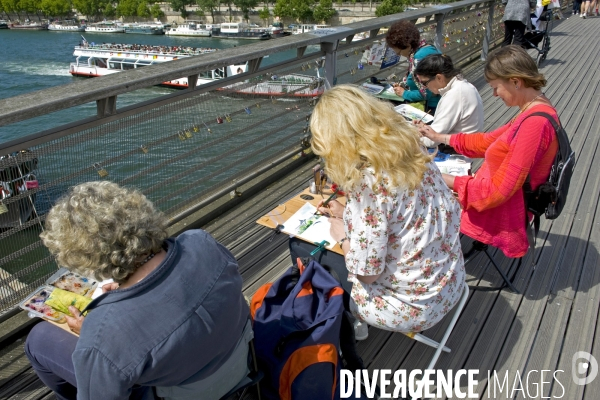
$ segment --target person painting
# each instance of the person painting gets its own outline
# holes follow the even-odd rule
[[[558,147],[555,131],[550,122],[542,116],[530,116],[536,112],[546,112],[558,121],[557,111],[541,90],[547,83],[529,54],[519,46],[509,45],[490,55],[484,69],[484,75],[495,96],[500,98],[509,107],[519,107],[519,113],[506,124],[489,133],[460,134],[442,134],[427,126],[419,127],[420,132],[430,140],[451,145],[458,153],[474,158],[485,158],[483,163],[475,176],[461,176],[443,175],[445,183],[457,193],[462,207],[461,232],[483,243],[497,247],[508,257],[523,257],[529,246],[526,229],[526,213],[522,188],[528,175],[534,190],[548,178]]]
[[[432,93],[441,95],[434,120],[430,125],[435,132],[447,134],[481,132],[484,126],[484,119],[483,102],[476,88],[462,77],[460,69],[455,68],[450,56],[436,54],[432,54],[421,60],[413,73],[418,81]],[[434,147],[439,144],[423,136],[420,141],[428,147]]]
[[[419,332],[436,324],[459,301],[465,282],[464,264],[459,239],[460,210],[458,202],[445,184],[438,169],[419,141],[419,132],[393,109],[392,105],[371,96],[355,86],[341,84],[324,93],[313,111],[310,123],[313,151],[325,160],[325,172],[346,192],[347,202],[345,206],[336,200],[329,202],[327,207],[319,206],[319,211],[330,216],[330,233],[342,249],[345,257],[333,254],[339,261],[336,271],[341,280],[345,278],[352,283],[349,308],[359,320],[382,329],[403,332]]]
[[[40,235],[44,244],[62,265],[85,276],[95,275],[97,279],[113,278],[114,283],[102,287],[105,293],[91,302],[85,317],[74,307],[68,308],[72,315],[67,317],[68,326],[78,337],[47,322],[38,323],[28,335],[25,350],[33,368],[44,384],[53,390],[58,399],[111,399],[155,399],[154,393],[167,400],[198,398],[218,400],[248,374],[248,343],[252,337],[248,306],[242,294],[242,281],[236,261],[230,252],[202,230],[191,230],[173,238],[167,238],[167,220],[141,192],[120,187],[116,184],[106,181],[85,183],[72,188],[48,213],[44,232]]]
[[[411,103],[425,101],[425,111],[429,111],[430,114],[434,115],[440,96],[428,91],[426,87],[420,86],[415,82],[413,70],[414,71],[421,59],[431,54],[440,54],[436,47],[421,39],[419,31],[414,24],[408,21],[403,20],[395,23],[391,26],[387,33],[386,40],[388,46],[398,55],[408,58],[408,70],[407,75],[402,85],[395,86],[394,90],[397,95],[403,97],[406,102]]]

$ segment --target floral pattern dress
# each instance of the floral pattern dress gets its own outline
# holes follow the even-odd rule
[[[427,329],[437,323],[459,301],[465,281],[464,262],[459,239],[460,217],[459,203],[445,183],[436,165],[431,161],[424,175],[422,185],[411,191],[404,189],[390,190],[387,177],[383,175],[382,181],[376,184],[373,170],[369,167],[363,168],[363,180],[347,193],[347,203],[344,213],[345,230],[350,242],[350,249],[346,256],[346,266],[349,272],[348,280],[353,282],[351,310],[356,317],[369,324],[383,329],[404,332],[417,332]],[[359,282],[355,274],[367,276],[380,275],[374,283],[367,284]]]

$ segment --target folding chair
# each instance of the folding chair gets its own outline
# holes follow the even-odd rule
[[[410,333],[405,335],[415,340],[437,349],[426,369],[433,369],[440,356],[442,351],[449,353],[451,350],[447,347],[445,345],[467,301],[469,293],[469,287],[465,283],[463,293],[458,303],[455,308],[455,311],[449,324],[440,342],[439,343],[419,333]]]
[[[464,254],[464,263],[465,265],[473,259],[476,255],[476,253],[483,252],[487,257],[503,279],[504,283],[500,286],[492,287],[487,287],[471,286],[471,290],[487,291],[491,291],[500,290],[508,286],[513,293],[519,294],[519,291],[515,287],[512,282],[512,280],[514,277],[509,279],[507,275],[502,271],[491,255],[488,250],[488,245],[478,241],[474,241],[472,247],[468,252]],[[515,273],[520,268],[522,261],[522,256],[518,262],[517,268],[515,269]]]

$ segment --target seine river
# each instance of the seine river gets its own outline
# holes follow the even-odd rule
[[[128,43],[176,46],[207,47],[222,49],[255,43],[253,40],[241,40],[183,37],[173,37],[162,35],[118,34],[93,34],[82,32],[25,31],[4,29],[0,31],[0,99],[7,98],[34,91],[59,86],[87,78],[72,77],[68,72],[70,62],[74,61],[73,53],[74,47],[80,43],[82,33],[89,43]],[[67,110],[40,121],[25,121],[18,124],[0,127],[0,143],[30,134],[88,116],[94,115],[96,111],[94,103],[78,107],[77,113]],[[165,94],[170,93],[176,89],[155,87],[120,96],[118,100],[118,107],[122,107]],[[263,66],[294,54],[295,50],[287,54],[280,54],[264,60]]]

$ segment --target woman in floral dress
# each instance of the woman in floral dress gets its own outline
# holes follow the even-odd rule
[[[327,174],[347,193],[347,203],[345,207],[336,201],[330,202],[327,208],[319,207],[321,212],[330,216],[332,238],[337,240],[345,255],[345,263],[352,286],[350,309],[357,318],[371,325],[388,330],[404,332],[418,332],[433,326],[459,301],[465,281],[464,263],[459,240],[460,210],[459,204],[445,183],[436,165],[420,144],[418,131],[394,111],[391,105],[376,99],[354,86],[340,85],[324,93],[314,110],[311,120],[312,142],[313,151],[325,160]]]

